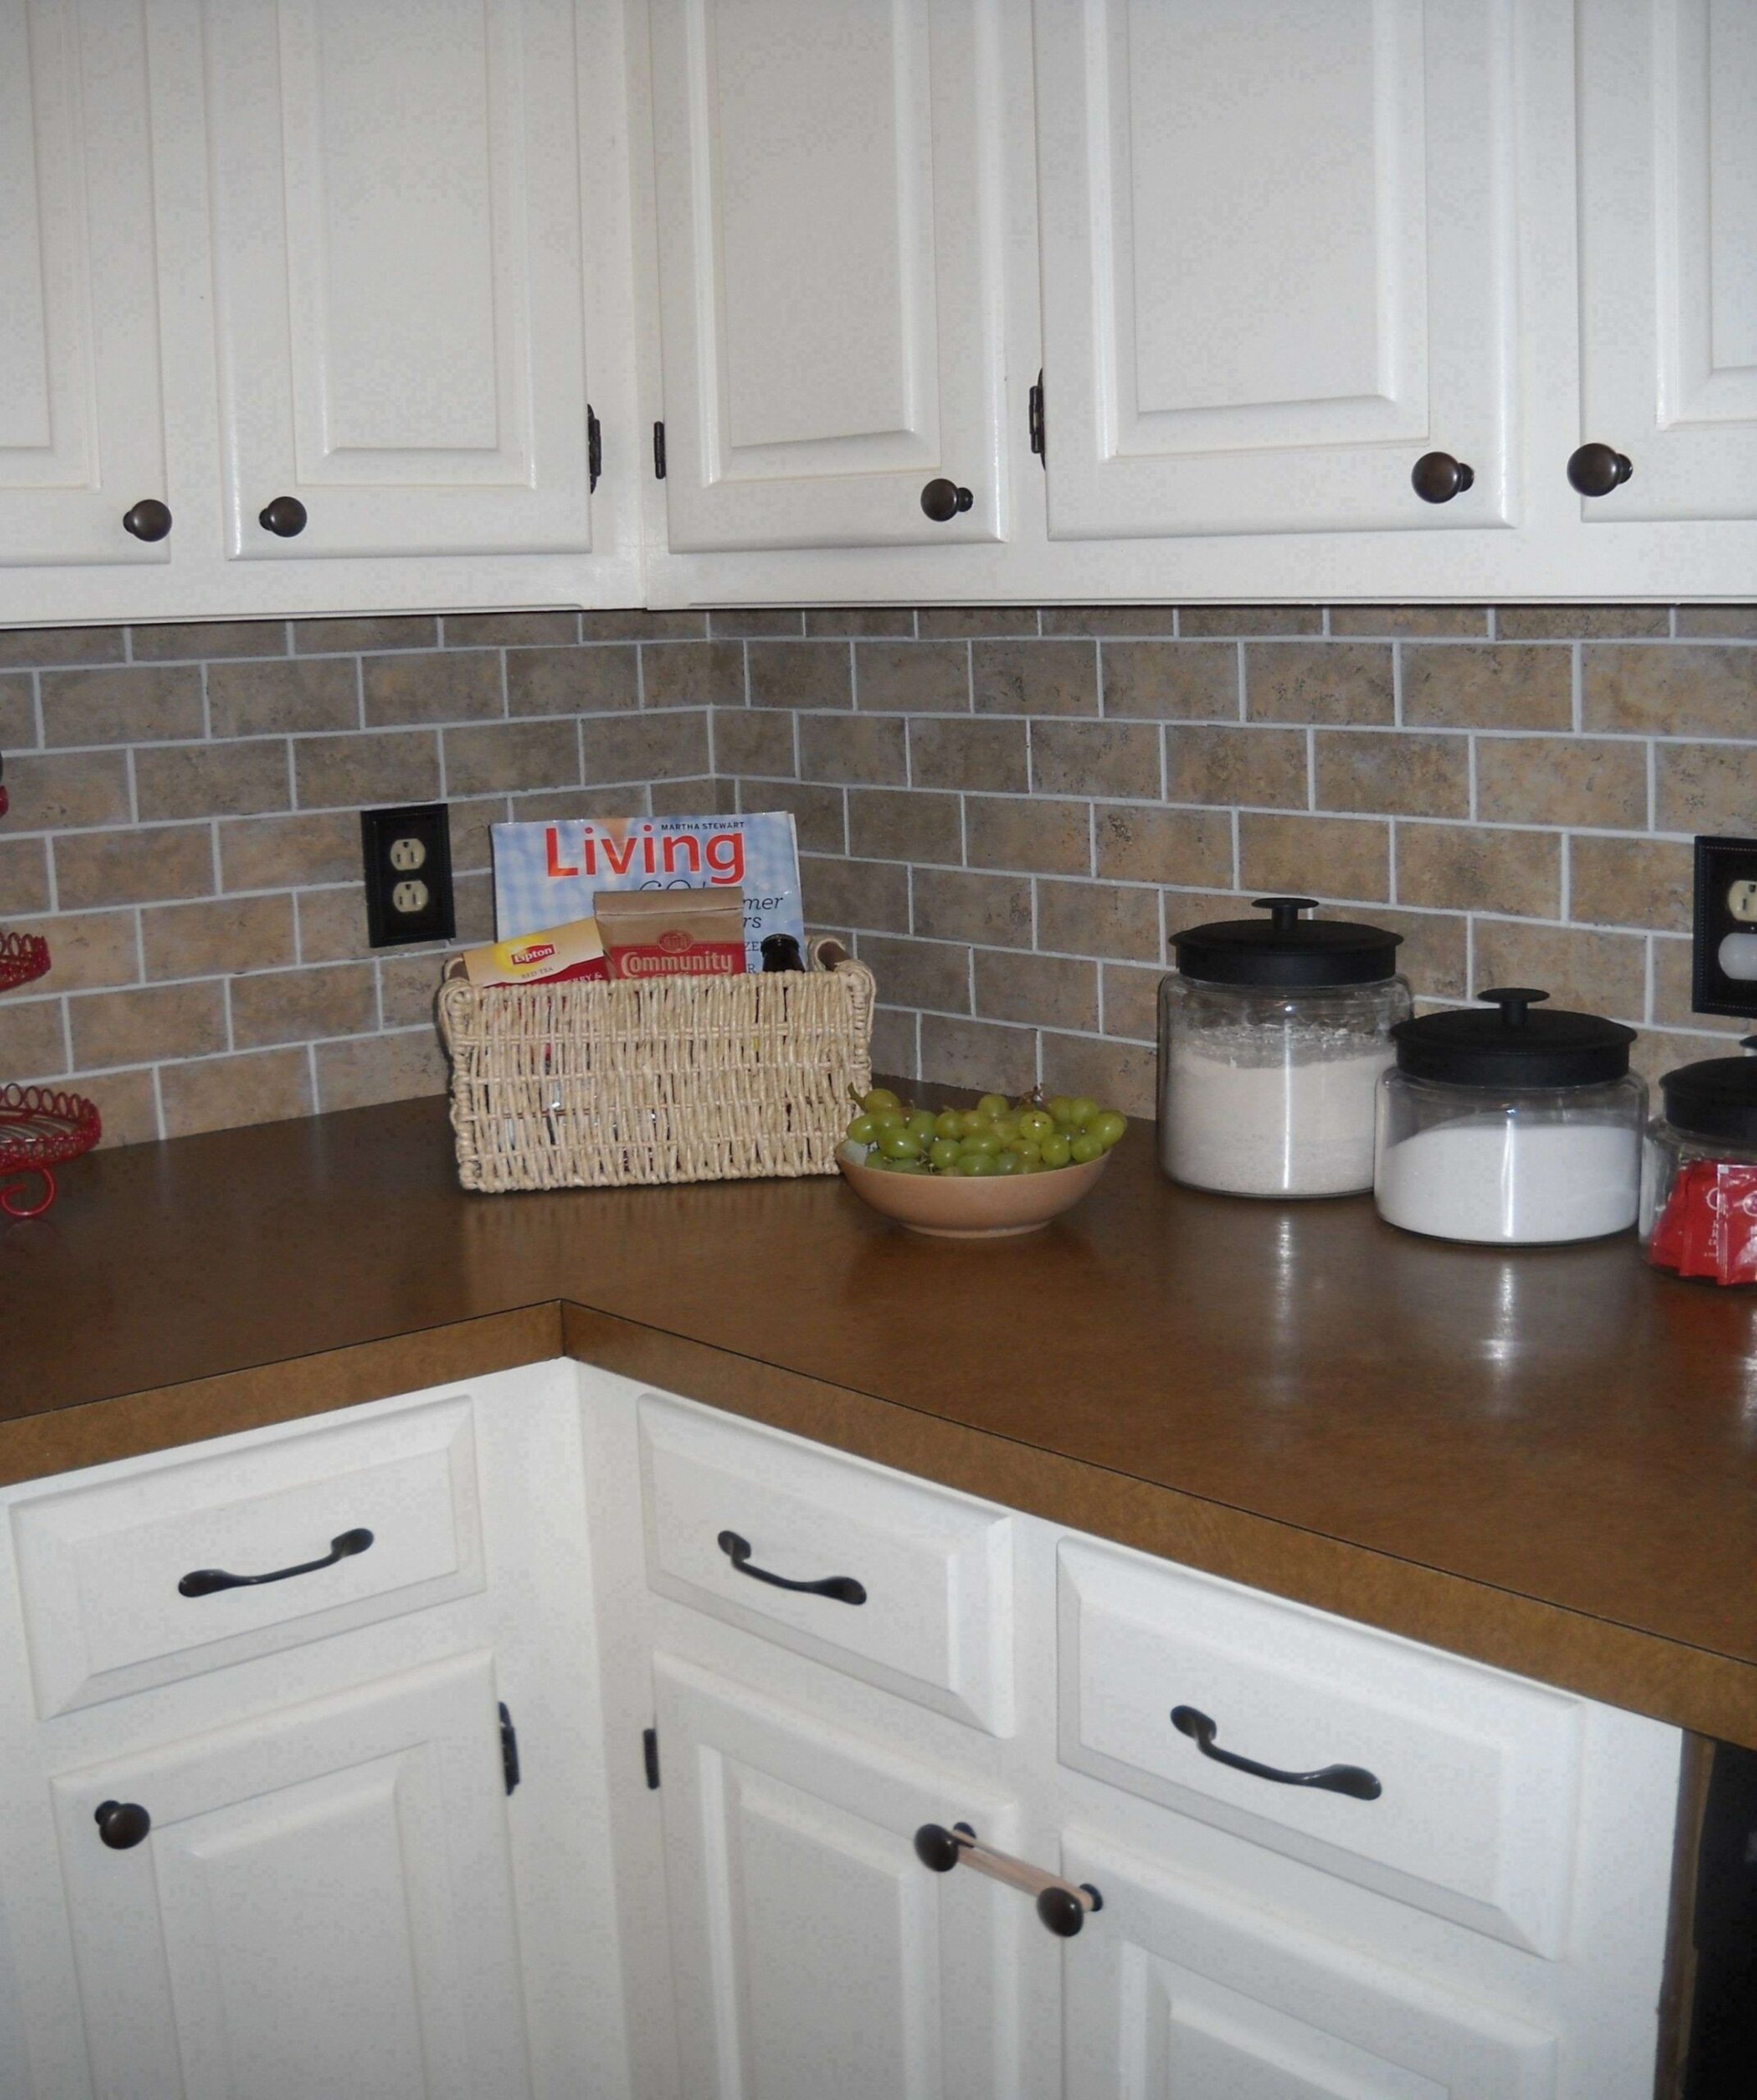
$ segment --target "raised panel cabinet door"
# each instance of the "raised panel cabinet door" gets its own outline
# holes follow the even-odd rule
[[[144,25],[138,0],[0,0],[0,566],[168,562],[176,542],[139,504],[167,504]],[[123,523],[131,513],[148,536],[136,536]]]
[[[651,25],[669,539],[673,550],[923,543],[997,539],[1003,515],[995,0],[655,0]],[[942,518],[924,509],[924,491],[934,481],[952,484]]]
[[[298,2100],[353,2093],[386,2100],[516,2100],[530,2092],[492,1660],[482,1654],[428,1667],[277,1714],[56,1778],[53,1791],[95,2090],[100,2100]],[[145,1810],[151,1829],[125,1849],[106,1844],[94,1816],[106,1801]]]
[[[1577,22],[1581,302],[1581,441],[1625,456],[1632,470],[1626,482],[1580,498],[1585,522],[1757,518],[1757,8],[1748,0],[1580,0]]]
[[[1038,0],[1038,152],[1050,534],[1060,538],[1481,527],[1513,522],[1513,31],[1510,0]],[[1416,463],[1435,451],[1470,468],[1472,480],[1447,500],[1423,500],[1411,483]]]
[[[591,546],[574,11],[572,0],[207,0],[206,58],[228,554],[245,559],[386,555],[585,552]]]
[[[1018,2092],[1016,1946],[1029,1900],[965,1870],[937,1874],[917,1859],[912,1838],[923,1824],[970,1821],[983,1838],[1006,1847],[1014,1838],[1011,1806],[874,1742],[854,1741],[808,1714],[728,1685],[673,1658],[659,1657],[655,1672],[677,2025],[683,2093],[702,2100],[1001,2100]]]

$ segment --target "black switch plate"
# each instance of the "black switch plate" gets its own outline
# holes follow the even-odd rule
[[[1692,1006],[1695,1011],[1741,1016],[1757,1016],[1757,839],[1700,835],[1695,840]]]
[[[364,876],[370,944],[375,947],[452,939],[455,931],[448,807],[443,802],[363,811],[361,819]]]

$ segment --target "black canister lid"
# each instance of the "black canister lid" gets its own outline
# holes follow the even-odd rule
[[[1493,1007],[1444,1011],[1397,1023],[1391,1029],[1399,1070],[1416,1077],[1485,1088],[1585,1086],[1615,1080],[1627,1074],[1635,1030],[1597,1016],[1562,1010],[1531,1010],[1549,994],[1532,988],[1503,988],[1486,990],[1479,996]]]
[[[1303,988],[1384,982],[1394,975],[1401,935],[1358,921],[1303,920],[1300,913],[1317,908],[1317,900],[1299,897],[1274,897],[1253,899],[1253,908],[1271,913],[1269,920],[1240,920],[1204,924],[1170,936],[1180,972],[1189,978],[1220,984]]]
[[[1691,1063],[1663,1076],[1659,1081],[1667,1121],[1680,1130],[1700,1137],[1726,1139],[1745,1145],[1757,1145],[1757,1057],[1729,1057]],[[1757,1034],[1742,1039],[1742,1048],[1757,1051]]]

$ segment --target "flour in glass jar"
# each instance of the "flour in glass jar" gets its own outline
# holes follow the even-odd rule
[[[1388,1043],[1361,1048],[1358,1034],[1339,1034],[1339,1054],[1265,1058],[1261,1034],[1240,1036],[1239,1061],[1211,1056],[1185,1040],[1176,1043],[1171,1055],[1167,1161],[1175,1178],[1197,1187],[1258,1197],[1323,1196],[1365,1191],[1372,1185],[1375,1096],[1377,1081],[1394,1057]]]

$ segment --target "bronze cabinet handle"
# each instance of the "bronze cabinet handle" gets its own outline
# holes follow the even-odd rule
[[[148,1812],[141,1805],[110,1800],[101,1804],[94,1813],[102,1842],[111,1849],[130,1849],[141,1842],[151,1831],[151,1819]]]
[[[751,1564],[751,1543],[733,1531],[725,1530],[718,1534],[717,1545],[730,1560],[736,1572],[765,1584],[788,1591],[822,1596],[852,1606],[864,1605],[868,1596],[865,1586],[851,1577],[835,1576],[812,1580],[796,1580],[783,1577]]]
[[[1338,1764],[1308,1772],[1291,1772],[1274,1768],[1217,1746],[1215,1741],[1216,1725],[1208,1716],[1189,1706],[1180,1705],[1170,1710],[1173,1727],[1193,1740],[1204,1756],[1241,1771],[1276,1783],[1333,1792],[1365,1801],[1378,1799],[1382,1792],[1381,1783],[1372,1773],[1358,1766]]]
[[[1602,497],[1632,478],[1633,465],[1627,456],[1602,443],[1590,442],[1581,445],[1571,454],[1567,465],[1568,480],[1577,492],[1589,497]]]
[[[172,514],[162,500],[148,498],[139,501],[124,514],[122,522],[125,529],[132,536],[145,542],[157,542],[168,536],[172,527]]]
[[[372,1531],[361,1527],[345,1532],[331,1539],[330,1553],[307,1562],[253,1576],[240,1575],[217,1569],[199,1569],[185,1574],[178,1583],[179,1593],[186,1597],[199,1597],[226,1589],[271,1584],[319,1570],[367,1550],[375,1541]]]
[[[921,491],[920,503],[924,513],[934,522],[945,523],[958,514],[968,512],[973,506],[974,498],[971,491],[944,477],[936,477],[927,483]]]
[[[1433,451],[1421,456],[1412,470],[1411,482],[1415,493],[1426,503],[1440,504],[1469,490],[1475,483],[1473,468],[1444,451]]]
[[[305,527],[308,517],[306,508],[298,498],[282,495],[274,499],[259,513],[258,523],[263,529],[280,537],[289,538],[298,536]]]

